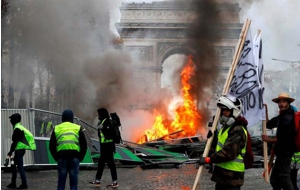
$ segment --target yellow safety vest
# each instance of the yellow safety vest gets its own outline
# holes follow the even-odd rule
[[[244,163],[243,158],[242,156],[244,155],[246,151],[247,139],[247,131],[242,127],[246,136],[246,141],[245,146],[241,151],[241,153],[233,160],[216,164],[218,166],[225,169],[238,172],[243,172],[245,171],[245,167]],[[216,151],[220,151],[223,148],[226,141],[228,137],[228,132],[231,127],[228,127],[223,133],[223,127],[218,134],[218,143],[216,147]]]
[[[57,145],[56,149],[58,153],[60,151],[63,150],[75,150],[79,152],[80,152],[79,136],[80,126],[76,124],[69,122],[64,122],[61,124],[56,126],[54,130],[55,136],[57,141]]]
[[[50,122],[43,122],[41,128],[40,133],[42,136],[45,127],[45,123],[47,123],[46,129],[45,133],[46,131],[46,134],[50,131],[52,126],[52,122],[48,121]]]
[[[292,162],[295,162],[300,163],[300,152],[295,152],[292,158]]]
[[[105,139],[105,137],[100,128],[100,137],[99,141],[102,143],[108,143],[113,142],[113,139]],[[104,122],[107,118],[105,118],[101,123],[102,126]]]
[[[25,149],[32,150],[36,150],[36,146],[35,142],[34,137],[31,132],[19,123],[17,123],[14,128],[14,130],[17,128],[21,130],[22,131],[24,131],[24,135],[26,140],[26,142],[21,142],[19,140],[16,146],[15,150]]]

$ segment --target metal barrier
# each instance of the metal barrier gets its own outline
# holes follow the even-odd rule
[[[48,147],[45,147],[50,138],[52,132],[55,126],[61,123],[61,113],[57,113],[49,111],[31,108],[27,109],[1,109],[1,161],[1,165],[3,168],[6,156],[10,149],[10,146],[12,142],[13,127],[10,122],[9,116],[15,113],[19,113],[22,117],[21,122],[22,125],[29,130],[30,130],[35,137],[36,142],[48,149]],[[95,147],[90,138],[97,136],[97,132],[96,128],[89,124],[74,116],[74,123],[82,126],[85,130],[85,134],[86,138],[89,148],[89,155],[91,151],[95,151]],[[46,156],[51,157],[51,156],[39,153],[37,149],[37,151],[26,151],[24,158],[24,166],[41,164],[42,165],[55,164],[53,163],[44,163],[39,160],[46,160],[40,157]]]

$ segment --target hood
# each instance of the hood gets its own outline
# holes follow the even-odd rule
[[[64,110],[62,114],[62,122],[69,122],[73,123],[73,119],[74,117],[72,110],[70,110],[66,109],[68,110]]]
[[[101,120],[105,118],[109,118],[109,114],[107,110],[108,109],[102,108],[101,108],[97,110],[98,114],[99,120]]]
[[[238,116],[240,117],[236,118],[235,123],[235,125],[241,125],[246,129],[247,129],[248,121],[242,116]]]
[[[16,114],[13,114],[9,117],[10,119],[11,124],[14,126],[16,126],[14,125],[18,123],[21,122],[21,115],[18,113],[14,113]]]

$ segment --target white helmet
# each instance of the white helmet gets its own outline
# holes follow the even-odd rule
[[[223,95],[218,99],[217,106],[220,108],[224,108],[232,110],[232,114],[234,118],[236,118],[240,116],[242,112],[242,103],[240,99],[228,94],[227,95]]]

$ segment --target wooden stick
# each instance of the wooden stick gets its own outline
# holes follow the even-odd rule
[[[274,153],[274,147],[272,147],[271,153],[268,163],[268,175],[270,175],[271,170],[273,166],[274,156],[275,156]],[[263,178],[265,175],[265,170],[263,173]]]
[[[183,129],[176,131],[172,133],[170,133],[158,138],[150,141],[149,142],[162,140],[163,138],[169,136],[179,133],[183,131]]]
[[[264,179],[266,183],[269,183],[269,176],[268,161],[268,153],[267,142],[264,141],[263,144],[263,149],[264,153],[263,151],[264,157]],[[262,123],[263,131],[262,129],[263,135],[266,135],[266,120],[263,120]]]
[[[240,36],[236,51],[235,52],[234,58],[231,65],[229,72],[227,76],[226,82],[224,86],[223,93],[222,91],[223,94],[227,93],[234,74],[236,67],[238,63],[239,58],[244,45],[245,40],[248,30],[250,26],[251,21],[247,19],[243,26]],[[208,155],[212,142],[214,136],[214,132],[212,136],[207,141],[205,149],[202,156],[205,157]],[[213,122],[212,129],[210,130],[215,131],[220,115],[220,108],[217,108],[214,121]],[[201,165],[198,170],[197,173],[196,178],[193,185],[192,190],[195,190],[198,184],[199,179],[202,171],[203,165]]]

